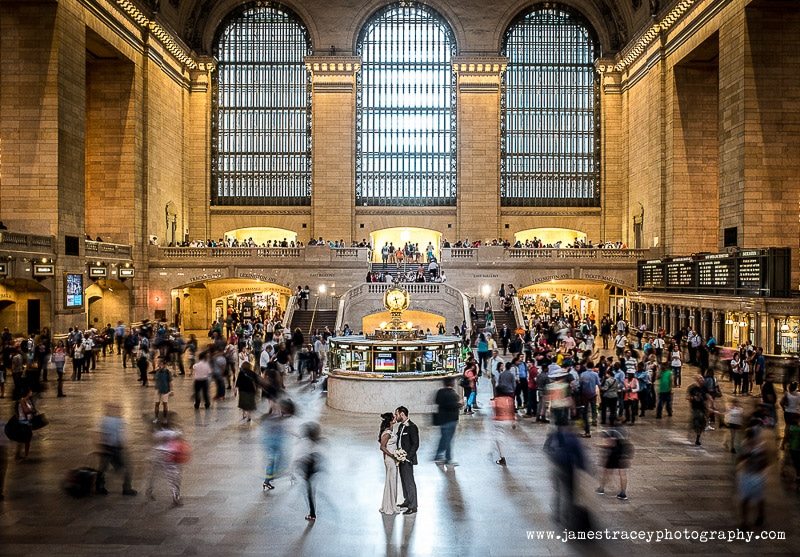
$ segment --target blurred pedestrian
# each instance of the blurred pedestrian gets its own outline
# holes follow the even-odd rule
[[[260,379],[252,370],[252,365],[248,360],[241,364],[235,385],[238,395],[238,406],[242,413],[241,422],[251,423],[251,413],[256,410],[256,394]]]
[[[154,449],[151,461],[151,471],[146,493],[149,500],[155,500],[153,489],[157,475],[162,475],[168,483],[171,493],[173,506],[183,506],[181,495],[182,465],[189,461],[191,454],[191,448],[179,430],[166,427],[163,429],[157,430],[154,435]]]
[[[617,429],[611,429],[602,433],[604,454],[603,455],[603,473],[601,478],[600,485],[596,490],[596,493],[603,495],[610,476],[616,472],[619,476],[620,482],[620,490],[617,495],[617,499],[624,500],[628,499],[626,492],[627,488],[627,473],[633,453],[633,446],[621,431]]]
[[[211,374],[211,366],[209,362],[209,358],[210,354],[209,350],[205,350],[198,355],[199,359],[190,369],[194,379],[193,383],[194,397],[194,408],[199,409],[201,393],[203,399],[205,408],[210,408],[209,389],[209,378]]]
[[[306,483],[306,494],[309,511],[305,518],[307,521],[315,521],[317,517],[316,513],[315,494],[315,478],[321,469],[322,459],[321,441],[322,441],[320,425],[314,422],[310,422],[303,425],[301,432],[301,446],[299,450],[299,457],[296,462],[296,469],[300,477],[304,479]]]
[[[273,412],[263,421],[264,429],[264,438],[267,460],[263,485],[263,490],[270,490],[275,488],[273,481],[285,472],[286,466],[286,441],[288,434],[288,421],[295,413],[295,405],[288,397],[279,401],[277,411]]]
[[[437,464],[442,464],[457,465],[452,459],[452,442],[458,422],[460,409],[462,403],[461,398],[455,391],[453,378],[449,377],[444,380],[444,386],[437,391],[435,399],[437,406],[437,411],[434,415],[434,425],[438,425],[440,429],[440,438],[434,459]]]
[[[756,509],[755,526],[763,525],[765,516],[764,495],[766,480],[766,470],[769,464],[769,460],[766,446],[763,440],[760,427],[749,427],[746,431],[737,462],[737,484],[741,516],[740,529],[745,530],[749,527],[748,517],[750,505],[755,505]]]
[[[567,524],[575,515],[575,494],[576,474],[577,470],[587,470],[587,465],[583,449],[578,438],[569,427],[568,415],[558,414],[556,418],[556,428],[548,434],[544,444],[544,451],[551,463],[555,486],[554,513],[555,520]]]
[[[110,464],[117,471],[123,471],[123,495],[133,496],[137,495],[137,491],[132,488],[132,475],[127,453],[126,444],[125,424],[120,414],[120,408],[117,404],[108,403],[105,407],[105,414],[101,420],[99,434],[99,445],[98,454],[100,461],[96,482],[96,493],[103,495],[109,494],[106,488],[106,472]]]
[[[695,446],[700,446],[701,434],[705,431],[707,423],[708,403],[708,396],[703,375],[696,375],[694,384],[689,387],[687,391],[687,398],[689,401],[691,409],[691,420],[690,425],[696,436],[695,442]]]

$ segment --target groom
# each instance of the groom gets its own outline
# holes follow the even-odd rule
[[[399,470],[404,498],[404,502],[398,506],[407,508],[404,514],[409,515],[417,513],[417,491],[414,477],[413,466],[417,464],[417,451],[419,447],[419,433],[416,424],[410,421],[407,407],[401,406],[396,409],[395,416],[399,425],[397,433],[399,448],[405,451],[408,459],[399,463]]]

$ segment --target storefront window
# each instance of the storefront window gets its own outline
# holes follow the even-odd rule
[[[777,346],[779,347],[781,354],[796,354],[800,353],[799,333],[800,325],[800,317],[796,316],[792,316],[781,320],[777,320],[776,325]]]

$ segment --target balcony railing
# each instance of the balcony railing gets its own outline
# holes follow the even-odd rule
[[[55,241],[53,236],[45,236],[28,234],[6,231],[0,232],[0,249],[12,251],[20,251],[36,253],[45,253],[50,254],[55,253]]]
[[[107,258],[132,259],[132,246],[130,245],[118,244],[85,240],[85,255],[88,257],[96,256],[102,258]]]
[[[500,261],[539,260],[570,260],[585,259],[634,263],[638,260],[649,258],[650,250],[642,249],[568,248],[505,248],[501,246],[483,246],[475,248],[442,248],[442,262],[457,262],[470,261],[478,263],[495,263]]]
[[[214,259],[251,259],[256,258],[279,259],[289,259],[300,262],[322,262],[351,261],[368,262],[370,257],[370,250],[366,248],[330,248],[326,246],[290,247],[188,247],[169,247],[151,246],[151,258],[166,260]]]
[[[583,259],[614,259],[636,261],[645,257],[648,251],[643,249],[612,249],[590,248],[509,248],[505,250],[505,258],[510,259],[574,259],[578,258]]]

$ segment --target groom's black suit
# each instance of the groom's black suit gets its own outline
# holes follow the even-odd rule
[[[413,470],[413,466],[417,464],[417,451],[419,447],[419,432],[416,425],[409,420],[402,424],[398,428],[398,440],[399,447],[407,453],[407,460],[399,463],[399,470],[404,498],[404,502],[409,510],[417,511],[417,493]]]

